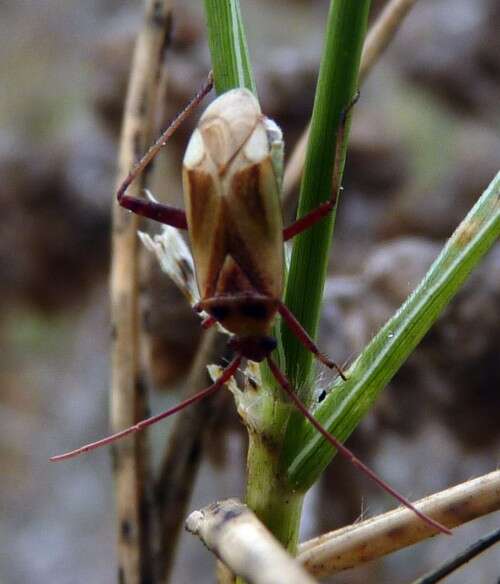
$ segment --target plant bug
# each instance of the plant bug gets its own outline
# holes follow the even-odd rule
[[[140,215],[177,228],[188,230],[195,263],[196,277],[201,299],[195,306],[195,310],[209,314],[202,324],[206,329],[218,322],[231,334],[229,345],[236,355],[212,385],[170,409],[106,438],[50,459],[60,461],[109,443],[172,415],[218,390],[235,374],[243,359],[259,362],[266,360],[274,377],[294,405],[337,451],[365,473],[376,483],[434,528],[445,533],[451,533],[448,529],[421,512],[379,477],[321,425],[301,402],[271,355],[277,344],[271,333],[273,323],[278,313],[304,346],[320,361],[346,379],[340,367],[321,353],[314,342],[282,301],[284,262],[284,242],[309,228],[333,209],[339,185],[334,186],[332,198],[286,228],[283,228],[280,197],[283,155],[283,144],[281,132],[275,123],[264,116],[254,95],[246,89],[235,89],[221,95],[206,109],[190,139],[183,161],[183,186],[186,211],[161,204],[153,199],[141,199],[125,194],[129,185],[153,159],[190,112],[213,87],[211,74],[204,86],[136,165],[121,185],[116,196],[121,206]]]

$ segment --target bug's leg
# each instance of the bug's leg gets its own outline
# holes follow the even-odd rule
[[[283,230],[283,239],[287,241],[297,235],[308,229],[330,213],[334,207],[337,201],[338,194],[341,189],[340,180],[340,166],[341,156],[348,116],[356,102],[359,100],[359,90],[346,108],[342,113],[337,136],[334,169],[332,185],[332,194],[331,198],[318,206]]]
[[[183,210],[148,199],[142,199],[124,194],[117,197],[121,206],[139,215],[179,229],[187,229],[187,221],[185,212]],[[126,185],[125,189],[130,186]]]
[[[291,386],[289,381],[273,359],[270,357],[266,358],[272,373],[276,380],[283,389],[296,408],[311,424],[340,454],[357,467],[379,486],[394,497],[398,501],[417,515],[427,524],[443,533],[451,535],[451,531],[446,527],[419,510],[409,501],[394,489],[358,458],[334,436],[324,428],[318,420],[311,414],[298,397]]]
[[[337,197],[337,191],[335,191],[335,196],[320,205],[305,215],[283,230],[283,237],[284,241],[287,241],[311,227],[321,219],[329,214],[335,205]]]
[[[194,403],[214,393],[228,381],[236,372],[242,360],[242,355],[237,355],[224,370],[220,376],[213,384],[170,409],[147,419],[143,420],[132,426],[98,441],[83,446],[75,450],[60,455],[54,456],[49,459],[52,462],[62,461],[76,456],[83,453],[111,443],[123,437],[141,430],[176,413]]]
[[[204,319],[202,320],[201,324],[202,328],[206,330],[210,328],[217,322],[215,318],[209,315]]]
[[[278,310],[288,326],[295,335],[304,346],[307,349],[314,354],[317,359],[331,369],[336,369],[343,380],[346,381],[347,379],[341,367],[320,352],[317,346],[307,332],[289,309],[281,301],[278,305]]]
[[[150,200],[143,199],[127,195],[126,191],[130,185],[143,171],[165,145],[169,139],[191,112],[213,88],[213,76],[211,72],[203,86],[189,103],[177,116],[149,149],[139,162],[138,161],[120,186],[117,192],[117,199],[121,206],[141,216],[181,229],[187,229],[187,224],[185,211]]]

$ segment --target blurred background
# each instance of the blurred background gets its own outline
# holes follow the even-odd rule
[[[116,574],[112,479],[107,449],[64,464],[48,465],[47,457],[107,434],[109,314],[108,305],[109,231],[118,135],[134,37],[142,21],[141,1],[3,0],[0,27],[0,275],[1,291],[0,318],[0,581],[12,584],[32,582],[113,582]],[[325,298],[320,346],[338,362],[353,358],[417,284],[449,236],[500,167],[500,4],[495,0],[420,0],[364,85],[354,113],[350,147]],[[500,436],[500,248],[497,244],[385,392],[377,406],[348,444],[396,488],[415,499],[498,468]],[[262,109],[283,128],[289,153],[310,115],[328,2],[247,0],[242,3]],[[145,352],[151,371],[148,380],[154,409],[176,401],[199,342],[199,325],[181,296],[146,257],[143,289]],[[335,460],[305,503],[303,539],[395,505],[342,460]],[[201,3],[193,0],[176,4],[172,47],[167,57],[168,81],[161,126],[181,107],[205,78],[209,65]],[[190,509],[227,496],[242,496],[245,438],[230,399],[221,398],[219,423],[226,431],[206,440],[206,455]],[[438,538],[336,578],[335,582],[408,582],[499,525],[497,513],[459,529],[454,539]],[[164,156],[154,193],[165,201],[180,202],[180,161],[191,126],[181,130]],[[172,582],[206,581],[213,558],[193,536],[185,535],[176,564]],[[500,550],[494,549],[448,580],[454,584],[499,581]],[[152,432],[153,445],[159,445],[168,428],[167,422]],[[294,198],[286,207],[290,218],[294,209]],[[385,3],[374,1],[372,15]]]

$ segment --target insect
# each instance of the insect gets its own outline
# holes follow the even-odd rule
[[[221,95],[206,109],[190,139],[183,161],[183,182],[185,211],[161,204],[153,199],[140,199],[126,194],[128,186],[152,160],[189,113],[212,88],[212,80],[210,76],[205,85],[133,169],[120,187],[117,197],[121,206],[140,215],[177,228],[188,230],[196,269],[196,277],[201,299],[195,306],[195,310],[208,314],[202,324],[206,329],[218,322],[232,335],[228,343],[236,355],[213,384],[175,407],[104,439],[51,459],[55,461],[66,459],[114,441],[171,415],[218,390],[235,374],[243,359],[259,362],[266,360],[274,377],[294,405],[333,446],[374,481],[433,527],[445,533],[450,533],[448,529],[421,512],[380,478],[321,425],[300,401],[287,379],[271,355],[277,344],[270,331],[278,313],[304,346],[323,364],[336,371],[345,380],[342,369],[321,353],[315,343],[282,301],[284,262],[284,242],[303,232],[328,214],[334,206],[338,189],[334,187],[332,198],[298,220],[287,228],[283,228],[280,198],[283,145],[281,133],[277,125],[262,114],[259,103],[253,94],[245,89],[235,89]]]

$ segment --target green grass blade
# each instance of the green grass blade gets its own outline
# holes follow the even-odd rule
[[[239,0],[204,0],[205,11],[208,33],[208,39],[212,62],[216,92],[219,95],[233,88],[244,87],[250,90],[256,95],[256,88],[248,52],[247,43],[241,16]]]
[[[302,216],[326,200],[330,198],[338,129],[342,115],[356,92],[360,57],[366,30],[370,1],[366,0],[333,0],[330,5],[325,41],[313,111],[299,204],[298,217]],[[309,333],[315,338],[318,323],[335,216],[334,212],[315,226],[295,238],[285,295],[285,303]],[[286,374],[305,402],[309,401],[308,394],[312,389],[308,383],[312,361],[311,355],[283,324],[282,337],[284,346]],[[348,133],[346,128],[344,139]]]
[[[418,287],[363,351],[347,372],[349,379],[346,383],[336,382],[327,398],[315,411],[315,415],[325,427],[342,441],[346,440],[372,405],[377,397],[414,349],[462,285],[472,270],[500,236],[500,172],[458,227]],[[290,484],[298,490],[305,490],[314,483],[334,455],[334,451],[306,422],[289,429],[285,441],[284,462]]]

